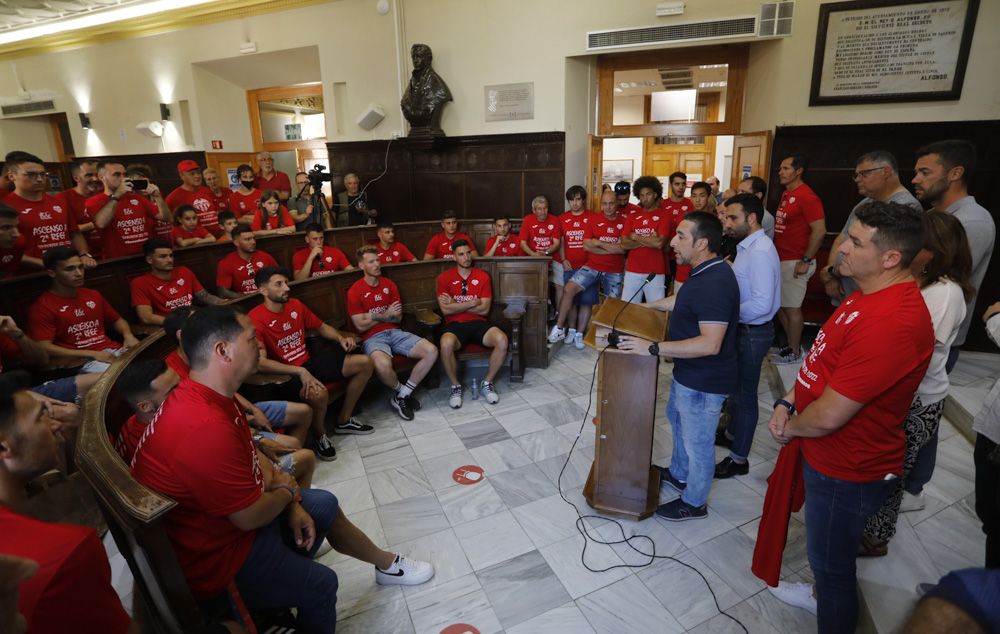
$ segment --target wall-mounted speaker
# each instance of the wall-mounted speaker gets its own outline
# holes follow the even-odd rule
[[[358,126],[365,130],[371,130],[379,124],[385,117],[385,111],[379,106],[371,103],[366,110],[357,118],[356,122]]]

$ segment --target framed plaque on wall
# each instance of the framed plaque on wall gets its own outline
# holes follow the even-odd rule
[[[820,10],[809,105],[813,106],[889,102],[956,100],[960,98],[980,0],[854,0],[820,5]]]

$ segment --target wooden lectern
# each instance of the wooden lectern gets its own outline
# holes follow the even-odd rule
[[[624,353],[610,347],[601,356],[598,369],[596,440],[594,460],[584,490],[584,496],[591,507],[605,514],[640,520],[650,516],[658,505],[660,481],[659,471],[651,465],[659,357]],[[585,337],[586,344],[601,352],[608,344],[607,337],[614,322],[617,333],[637,336],[651,343],[665,340],[667,313],[624,302],[614,298],[606,298],[595,313]]]

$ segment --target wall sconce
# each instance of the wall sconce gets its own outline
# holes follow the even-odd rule
[[[82,128],[86,130],[91,129],[91,123],[90,118],[88,113],[83,113],[79,113],[79,117]]]
[[[160,109],[161,121],[169,121],[171,116],[170,110],[168,104],[162,103],[159,104]]]

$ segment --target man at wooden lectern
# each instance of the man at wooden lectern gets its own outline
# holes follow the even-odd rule
[[[714,473],[714,436],[723,400],[736,389],[736,338],[740,299],[738,283],[730,266],[717,255],[722,236],[722,226],[716,215],[703,212],[693,212],[685,215],[670,243],[678,264],[691,266],[690,277],[677,294],[642,305],[653,309],[671,312],[667,341],[651,344],[637,337],[621,336],[617,349],[635,354],[661,355],[675,360],[667,412],[673,435],[673,451],[669,467],[661,468],[662,479],[682,493],[681,497],[659,506],[655,512],[671,522],[707,517],[707,500]]]

